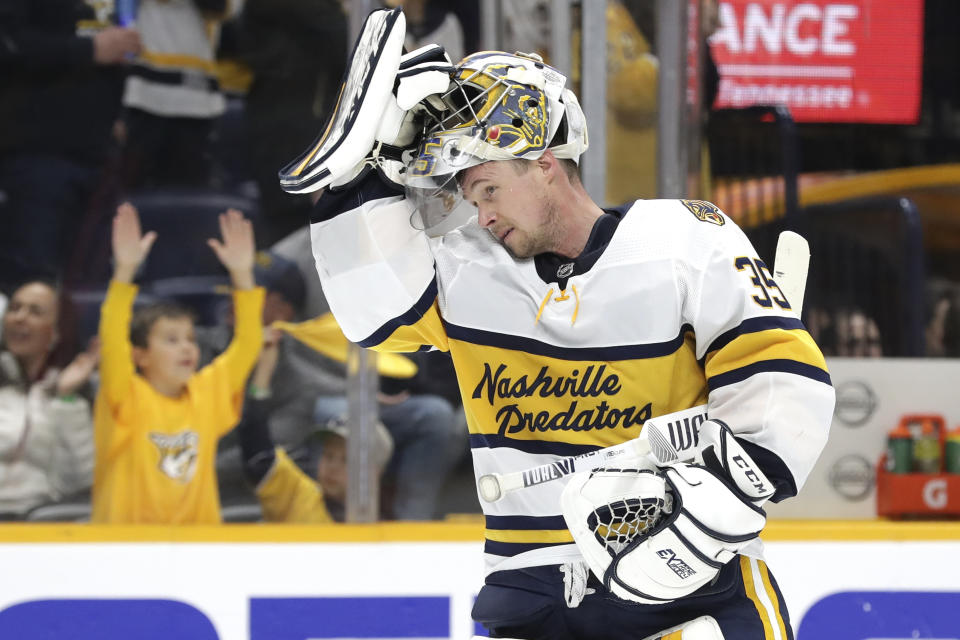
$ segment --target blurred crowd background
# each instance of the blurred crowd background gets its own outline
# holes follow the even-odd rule
[[[239,209],[253,224],[257,253],[254,278],[267,291],[262,316],[266,346],[252,374],[240,427],[221,440],[215,466],[224,521],[284,520],[257,493],[266,471],[252,474],[242,435],[260,428],[321,491],[330,517],[344,520],[346,440],[350,433],[346,347],[329,315],[309,250],[310,197],[282,193],[276,173],[316,139],[338,94],[359,13],[372,3],[329,0],[6,0],[0,3],[0,400],[0,519],[88,520],[95,454],[92,413],[99,380],[97,331],[112,271],[111,222],[121,202],[134,204],[144,230],[155,231],[158,239],[136,275],[137,307],[171,299],[192,310],[202,367],[226,349],[234,332],[230,277],[205,242],[219,236],[218,215]],[[809,238],[814,256],[803,319],[828,357],[959,357],[960,353],[960,57],[960,6],[953,0],[919,1],[915,38],[884,42],[874,65],[917,65],[916,107],[907,116],[844,118],[793,111],[771,91],[743,99],[731,82],[744,68],[728,61],[736,42],[745,47],[750,12],[767,3],[693,1],[698,140],[697,187],[688,197],[714,201],[747,230],[763,259],[771,261],[776,234],[789,227]],[[380,362],[376,465],[381,474],[380,515],[386,519],[425,520],[479,512],[458,388],[445,353],[422,353]],[[606,30],[606,131],[591,130],[591,139],[604,139],[606,167],[601,199],[610,205],[658,195],[660,51],[657,0],[610,0],[600,5]],[[407,14],[408,50],[432,41],[444,45],[453,60],[485,47],[538,52],[550,63],[557,42],[569,42],[569,74],[575,89],[581,88],[580,25],[594,3],[563,0],[390,0]],[[554,34],[558,4],[571,15],[569,34]],[[772,12],[758,41],[770,47]]]

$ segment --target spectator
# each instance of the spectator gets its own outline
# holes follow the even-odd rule
[[[8,198],[0,228],[0,284],[9,285],[37,277],[59,279],[69,247],[105,167],[114,123],[119,114],[124,62],[140,48],[138,31],[111,25],[106,14],[96,14],[91,5],[81,0],[6,0],[0,3],[0,74],[3,78],[0,94],[0,189]]]
[[[826,356],[853,357],[882,357],[884,353],[882,337],[878,324],[875,319],[859,307],[842,304],[831,312],[821,308],[812,308],[809,313],[809,331]]]
[[[123,98],[125,118],[124,184],[129,188],[136,188],[178,185],[202,187],[210,185],[213,177],[212,136],[214,122],[225,111],[225,101],[219,87],[214,59],[216,22],[228,8],[228,0],[140,0],[136,14],[137,24],[143,39],[143,50],[133,66],[126,82]]]
[[[311,459],[316,458],[316,480],[312,479],[296,465],[282,448],[274,447],[267,425],[271,399],[255,393],[256,389],[269,389],[279,356],[280,331],[268,329],[261,355],[251,379],[251,394],[248,398],[243,419],[237,429],[243,455],[244,469],[248,480],[255,487],[265,520],[294,523],[322,523],[344,521],[347,480],[346,443],[350,427],[341,419],[326,424],[309,439],[308,447],[312,453],[319,449],[319,455],[310,455]],[[377,423],[375,447],[371,453],[374,465],[379,474],[389,459],[393,449],[392,439],[382,424]]]
[[[303,150],[304,140],[313,138],[323,125],[323,118],[336,101],[347,55],[347,20],[339,0],[247,0],[241,13],[237,57],[252,71],[253,79],[246,97],[245,114],[252,172],[258,186],[261,200],[261,216],[257,236],[263,246],[269,246],[292,231],[308,224],[311,204],[307,196],[290,196],[280,189],[277,177],[278,170]]]
[[[640,198],[657,198],[657,136],[659,63],[656,44],[655,3],[651,0],[623,0],[608,3],[606,12],[607,24],[607,67],[608,107],[606,198],[609,203],[618,204]],[[707,39],[719,26],[717,0],[704,0],[700,12],[704,61],[699,79],[702,103],[702,123],[706,123],[707,115],[715,99],[719,83],[719,74]],[[704,139],[701,148],[701,195],[709,192],[709,170]]]
[[[99,352],[96,342],[60,370],[59,365],[67,351],[61,338],[69,333],[60,329],[62,305],[55,288],[46,282],[32,281],[17,288],[3,316],[3,342],[0,351],[0,519],[18,519],[37,506],[56,501],[90,487],[93,467],[93,430],[89,401],[77,393],[88,381],[97,364]]]
[[[927,292],[927,323],[925,329],[926,357],[957,357],[960,353],[960,287],[955,283],[940,279],[935,279],[928,283]]]
[[[308,431],[313,422],[313,411],[316,398],[322,393],[346,393],[344,365],[323,357],[287,336],[281,336],[277,344],[278,356],[272,386],[261,391],[271,394],[271,410],[267,418],[272,440],[291,452],[306,439]],[[255,281],[266,289],[262,314],[263,325],[268,326],[277,321],[291,321],[299,318],[304,298],[304,285],[298,269],[291,262],[267,252],[258,252],[254,272]],[[248,495],[243,480],[242,463],[235,432],[221,441],[217,465],[223,495],[239,493],[242,498]],[[212,362],[227,349],[234,334],[233,315],[228,313],[225,323],[211,327],[199,327],[197,333],[201,353],[200,364]]]
[[[396,477],[392,516],[398,519],[429,519],[436,515],[436,501],[444,479],[468,450],[465,431],[457,426],[463,424],[462,409],[454,410],[460,402],[453,402],[449,384],[442,389],[432,387],[438,378],[432,372],[444,370],[443,355],[417,357],[418,364],[429,363],[428,369],[409,382],[409,389],[394,393],[380,393],[380,417],[394,439],[396,454],[385,474],[388,479]],[[318,317],[329,312],[313,259],[308,228],[291,234],[273,247],[273,253],[295,262],[305,283],[305,316]],[[345,379],[341,378],[339,391],[322,394],[313,422],[322,423],[346,413]],[[446,383],[456,381],[451,371],[446,369]],[[397,387],[401,383],[393,382],[390,386]]]
[[[156,239],[156,232],[141,233],[137,211],[131,204],[122,204],[114,220],[112,239],[115,269],[101,313],[100,334],[103,345],[101,383],[95,408],[96,463],[93,496],[93,520],[98,522],[155,523],[219,523],[221,519],[214,466],[217,441],[239,421],[244,384],[256,360],[263,336],[260,320],[264,291],[253,286],[254,242],[252,227],[239,211],[230,210],[220,216],[222,242],[211,238],[208,243],[231,276],[238,327],[229,348],[209,366],[197,371],[199,354],[190,311],[165,303],[140,308],[131,320],[131,310],[137,290],[131,281]]]
[[[343,362],[293,339],[299,336],[310,342],[292,321],[301,318],[308,288],[297,264],[271,251],[258,254],[255,279],[266,291],[263,318],[264,326],[280,326],[291,335],[280,338],[278,362],[268,393],[273,397],[272,410],[268,418],[272,439],[291,452],[306,439],[314,424],[324,424],[347,415],[347,379]],[[395,442],[395,454],[385,473],[385,517],[398,519],[425,520],[435,517],[436,501],[445,477],[466,451],[466,434],[456,429],[453,409],[450,403],[439,395],[410,393],[399,379],[384,377],[378,394],[380,417]],[[231,327],[225,326],[200,334],[205,349],[204,362],[218,354],[229,338]],[[236,448],[221,452],[218,467],[224,477],[233,476],[240,465]],[[344,352],[347,342],[342,338]]]
[[[2,317],[6,310],[8,304],[8,300],[7,296],[0,292],[0,317]],[[0,340],[2,340],[3,334],[2,328],[2,324],[0,324]]]
[[[463,57],[467,51],[476,51],[479,47],[480,8],[478,0],[387,0],[384,5],[390,7],[402,7],[406,21],[406,33],[405,44],[408,50],[412,51],[425,45],[435,43],[441,45],[452,59],[456,61]]]

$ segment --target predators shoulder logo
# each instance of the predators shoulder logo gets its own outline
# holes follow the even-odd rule
[[[681,199],[680,202],[696,217],[701,221],[711,223],[722,227],[725,223],[724,217],[717,206],[707,201]]]
[[[150,439],[158,449],[159,455],[158,467],[166,475],[172,479],[185,484],[191,480],[195,471],[198,452],[199,435],[193,431],[188,430],[173,434],[168,434],[152,432],[148,435]]]

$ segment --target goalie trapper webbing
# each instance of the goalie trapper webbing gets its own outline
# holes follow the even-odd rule
[[[587,524],[597,540],[612,557],[621,552],[639,535],[651,529],[659,518],[666,500],[659,498],[630,498],[609,503],[598,508],[587,517]]]

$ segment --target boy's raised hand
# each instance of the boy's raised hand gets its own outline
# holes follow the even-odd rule
[[[128,202],[119,205],[112,227],[112,247],[115,266],[113,279],[128,283],[132,282],[138,268],[148,254],[157,236],[156,232],[149,232],[142,235],[138,213],[135,207]]]
[[[253,267],[255,256],[255,246],[252,223],[244,217],[242,213],[235,209],[230,209],[219,216],[219,221],[222,241],[213,238],[207,241],[219,260],[229,272],[235,288],[240,289],[249,289],[254,287]]]

